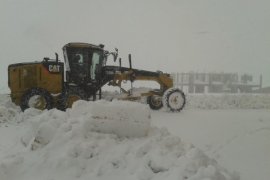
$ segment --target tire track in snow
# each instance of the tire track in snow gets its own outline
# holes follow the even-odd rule
[[[227,146],[231,144],[238,139],[242,138],[248,135],[253,135],[260,132],[265,131],[270,132],[270,126],[268,127],[261,127],[247,131],[244,133],[242,133],[238,135],[234,135],[234,136],[223,143],[219,145],[215,149],[211,151],[211,149],[210,147],[207,154],[209,153],[213,155],[215,157],[219,157],[219,152],[221,151]]]

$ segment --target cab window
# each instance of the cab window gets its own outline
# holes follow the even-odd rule
[[[96,52],[93,52],[92,58],[92,62],[90,70],[91,78],[92,79],[96,79],[96,73],[99,67],[101,59],[100,53]]]

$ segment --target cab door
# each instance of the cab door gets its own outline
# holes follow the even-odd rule
[[[92,56],[87,48],[69,48],[67,51],[66,55],[68,60],[67,77],[66,77],[68,82],[70,83],[74,83],[78,85],[83,84],[87,84],[85,83],[89,82],[90,77],[90,73],[89,71],[91,64],[91,60]]]
[[[90,75],[91,81],[98,81],[101,77],[100,78],[101,74],[102,60],[102,53],[98,51],[94,51],[90,54],[92,55],[90,69]]]

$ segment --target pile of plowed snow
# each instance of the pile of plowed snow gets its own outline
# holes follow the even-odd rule
[[[187,101],[186,108],[193,109],[269,109],[270,107],[270,94],[187,94]]]
[[[32,109],[28,109],[24,113],[14,110],[15,115],[9,115],[5,118],[12,118],[22,126],[25,130],[23,135],[20,140],[24,146],[15,153],[11,152],[4,157],[0,159],[0,174],[1,180],[13,180],[17,179],[24,180],[72,180],[76,179],[83,180],[90,179],[95,180],[108,179],[146,180],[150,179],[157,180],[165,179],[172,180],[178,179],[183,180],[236,180],[240,178],[234,173],[230,173],[218,165],[216,161],[208,157],[201,151],[192,145],[181,141],[181,139],[172,135],[165,129],[161,129],[150,126],[150,112],[147,106],[137,103],[118,101],[109,102],[103,101],[91,102],[79,101],[74,104],[73,108],[64,112],[54,109],[47,111],[40,111]]]
[[[7,95],[0,94],[0,126],[1,124],[1,123],[6,122],[12,120],[14,120],[15,117],[18,116],[19,112],[20,112],[20,108],[11,102],[10,97]]]

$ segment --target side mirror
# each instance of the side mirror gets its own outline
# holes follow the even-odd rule
[[[119,49],[115,48],[115,52],[104,51],[104,55],[106,60],[107,60],[108,56],[112,55],[113,57],[114,63],[117,59],[118,55],[118,50]]]
[[[132,65],[131,54],[128,55],[130,70],[131,68],[132,70]]]

